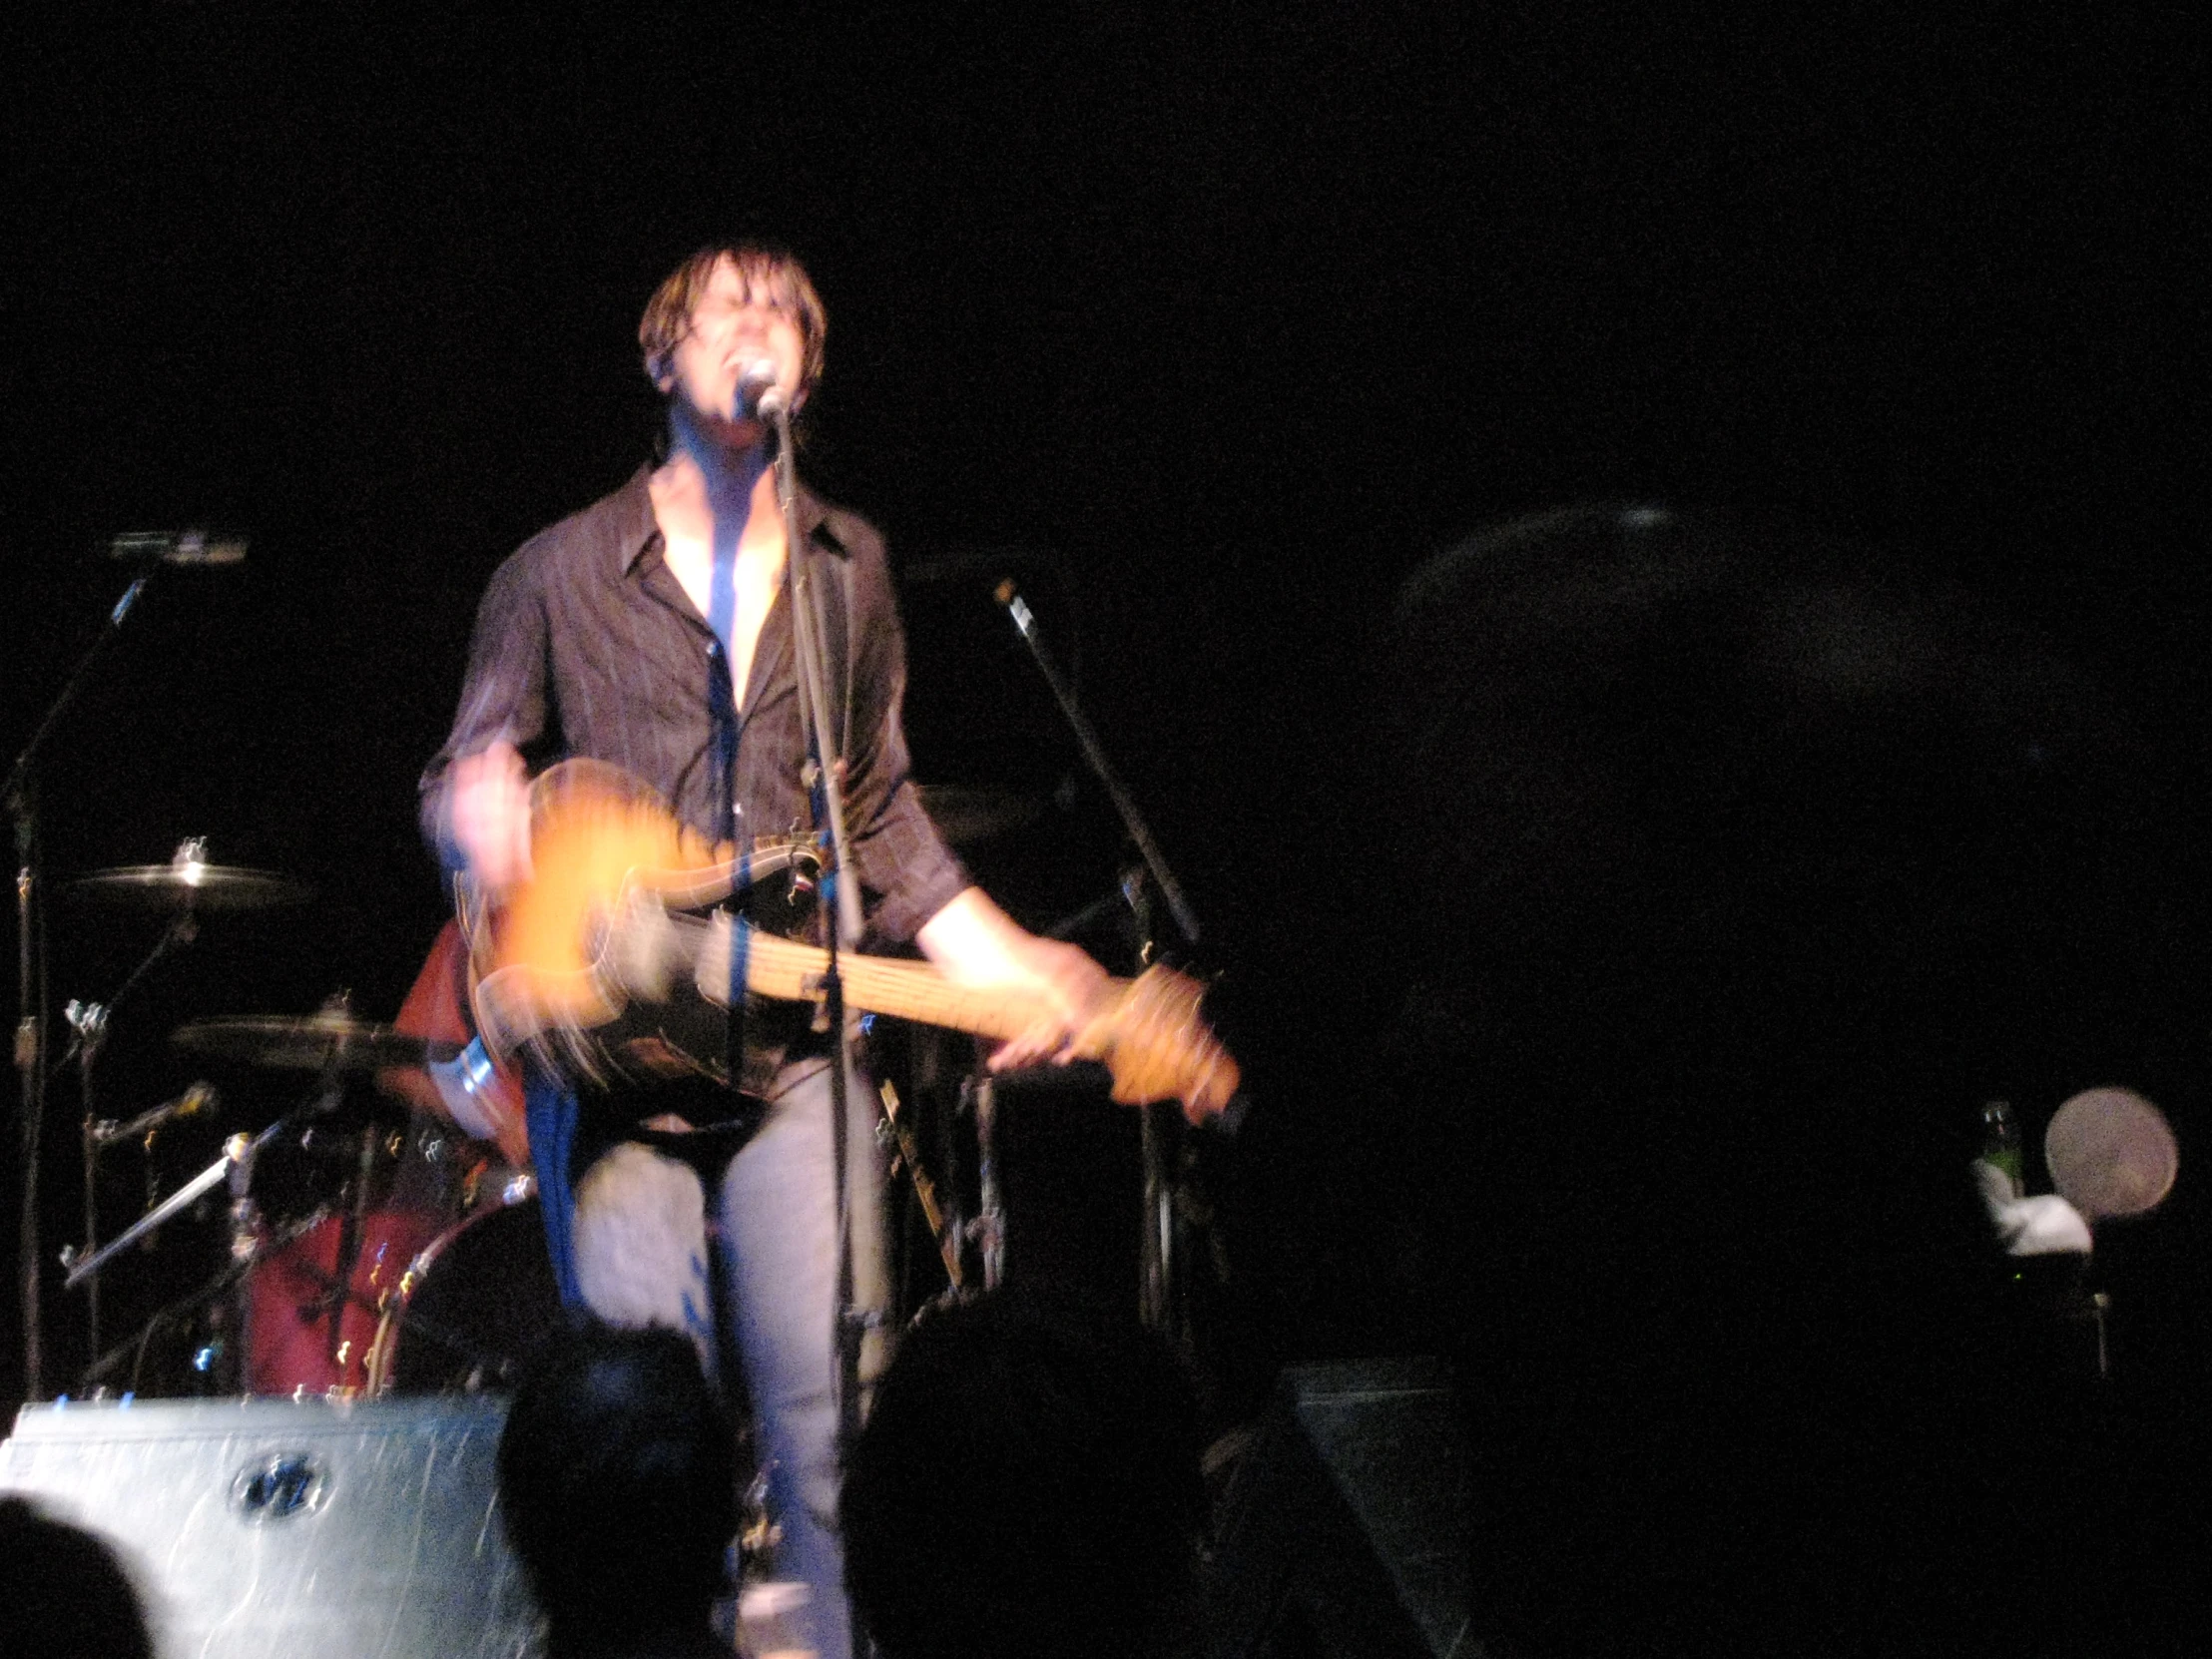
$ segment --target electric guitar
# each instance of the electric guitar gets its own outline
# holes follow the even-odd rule
[[[692,992],[723,1008],[739,995],[820,1003],[829,962],[826,950],[763,931],[726,912],[697,915],[751,881],[815,861],[811,840],[763,846],[745,857],[681,825],[656,793],[615,766],[573,759],[544,772],[531,786],[531,872],[493,906],[465,893],[462,926],[470,941],[472,1002],[478,1035],[495,1058],[527,1048],[561,1073],[604,1086],[624,1074],[719,1070],[721,1057],[673,1041],[653,1012]],[[1108,1067],[1114,1100],[1128,1105],[1175,1099],[1193,1122],[1222,1113],[1240,1085],[1239,1068],[1200,1017],[1201,984],[1157,964],[1134,980],[1110,980],[1110,992],[1073,1038],[1072,1053]],[[960,986],[927,963],[842,952],[837,964],[847,1010],[885,1014],[1003,1041],[1053,1016],[1043,1001],[1017,991]]]

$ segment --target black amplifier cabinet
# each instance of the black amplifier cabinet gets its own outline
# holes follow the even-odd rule
[[[1210,1571],[1208,1651],[1212,1659],[1481,1659],[1485,1646],[1471,1630],[1467,1467],[1457,1407],[1444,1367],[1429,1359],[1382,1359],[1290,1368],[1281,1377],[1275,1402],[1230,1481]]]
[[[116,1546],[144,1595],[163,1659],[512,1658],[541,1653],[537,1615],[502,1535],[495,1497],[494,1462],[505,1402],[489,1399],[427,1398],[381,1402],[183,1401],[25,1406],[0,1451],[0,1488],[30,1495],[53,1514],[100,1533]]]

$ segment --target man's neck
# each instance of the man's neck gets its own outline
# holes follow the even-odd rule
[[[758,535],[781,527],[775,475],[765,443],[737,446],[726,444],[689,418],[680,404],[671,409],[669,458],[656,474],[656,505],[665,517],[673,514],[685,529],[706,540],[743,539],[749,530]]]

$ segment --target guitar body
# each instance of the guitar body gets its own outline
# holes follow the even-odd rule
[[[552,768],[532,785],[531,872],[494,911],[463,896],[464,923],[471,938],[472,998],[478,1033],[494,1056],[525,1048],[558,1073],[606,1088],[622,1078],[708,1075],[727,1081],[715,1033],[723,1020],[690,1017],[743,993],[797,1002],[818,998],[829,962],[825,950],[762,932],[723,912],[706,919],[684,913],[721,903],[742,883],[814,857],[807,843],[764,849],[739,868],[728,843],[716,847],[677,821],[657,794],[616,767],[571,760]],[[1156,965],[1135,981],[1115,981],[1107,1003],[1073,1039],[1073,1054],[1106,1062],[1123,1104],[1176,1098],[1193,1119],[1223,1111],[1239,1083],[1238,1067],[1199,1018],[1203,987],[1186,976]],[[839,962],[845,1006],[1003,1039],[1048,1016],[1042,1005],[1014,990],[956,985],[929,964],[848,953]]]
[[[730,846],[715,846],[677,820],[655,792],[618,768],[591,760],[570,760],[542,773],[531,788],[531,873],[491,909],[464,898],[462,909],[471,936],[472,1002],[478,1031],[495,1055],[530,1049],[549,1068],[605,1088],[621,1077],[716,1073],[718,1057],[653,1033],[613,1032],[633,998],[605,966],[603,947],[616,905],[628,895],[674,910],[717,904],[734,889]]]

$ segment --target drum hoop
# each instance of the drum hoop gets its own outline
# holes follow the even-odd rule
[[[363,1393],[368,1398],[380,1398],[389,1393],[395,1382],[394,1362],[409,1306],[419,1286],[455,1241],[484,1221],[530,1201],[535,1195],[535,1183],[522,1178],[505,1183],[491,1200],[480,1202],[475,1209],[437,1235],[411,1259],[392,1292],[384,1300],[366,1361]]]

